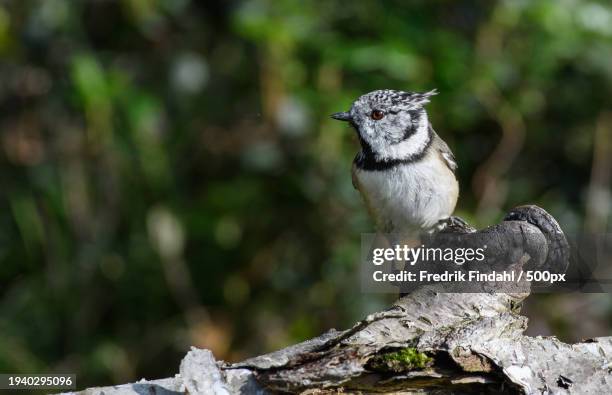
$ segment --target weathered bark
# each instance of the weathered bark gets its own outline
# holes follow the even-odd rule
[[[521,303],[528,294],[474,293],[439,293],[434,286],[425,286],[416,290],[398,300],[390,309],[370,315],[346,331],[332,330],[316,338],[276,352],[233,364],[216,361],[209,351],[194,349],[188,353],[181,364],[179,374],[173,378],[85,390],[80,394],[162,394],[167,393],[218,394],[329,393],[340,391],[347,393],[429,393],[433,394],[468,393],[525,393],[529,394],[552,393],[600,394],[612,392],[612,337],[599,338],[572,345],[566,344],[553,337],[548,338],[523,336],[528,319],[518,314]],[[465,226],[455,231],[476,234],[481,232],[498,241],[499,253],[504,255],[505,231],[518,226],[524,236],[525,250],[533,253],[531,263],[539,267],[551,262],[558,266],[566,265],[568,254],[567,242],[555,221],[543,210],[532,206],[515,209],[509,214],[505,223],[478,232]]]

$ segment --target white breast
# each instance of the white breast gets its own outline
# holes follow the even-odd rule
[[[381,171],[371,171],[359,169],[355,169],[357,185],[379,229],[384,232],[408,232],[430,228],[442,219],[449,217],[454,210],[458,195],[458,183],[453,173],[442,161],[439,155],[431,154],[417,162],[396,166],[390,169]]]

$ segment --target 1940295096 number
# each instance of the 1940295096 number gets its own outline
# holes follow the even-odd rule
[[[50,389],[54,388],[65,389],[70,389],[75,387],[75,375],[71,374],[36,374],[32,375],[22,374],[2,374],[0,377],[0,389],[28,389],[45,388]]]

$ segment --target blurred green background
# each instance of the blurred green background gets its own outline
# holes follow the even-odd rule
[[[390,298],[361,294],[356,276],[360,233],[373,230],[357,192],[351,186],[350,165],[358,146],[353,130],[329,118],[330,113],[347,109],[354,98],[373,89],[440,90],[428,108],[433,125],[456,153],[462,190],[457,213],[480,227],[495,223],[514,205],[536,202],[554,215],[567,232],[609,230],[612,121],[612,5],[604,1],[551,0],[533,1],[329,1],[49,0],[0,0],[0,367],[1,373],[76,372],[81,387],[173,375],[189,345],[211,348],[218,358],[234,361],[306,339],[332,327],[342,328],[388,303]],[[566,341],[611,333],[612,299],[607,295],[535,295],[526,304],[532,334],[556,334]]]

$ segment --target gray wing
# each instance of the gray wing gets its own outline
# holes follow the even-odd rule
[[[433,137],[432,147],[440,156],[444,162],[453,173],[455,173],[458,166],[456,162],[455,158],[452,152],[448,146],[436,133],[430,126]]]
[[[430,125],[431,132],[433,135],[433,141],[431,145],[434,151],[438,153],[448,168],[454,173],[457,169],[457,161],[455,160],[455,156],[448,146],[433,129]]]

